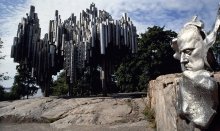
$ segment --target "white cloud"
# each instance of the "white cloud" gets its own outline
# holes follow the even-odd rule
[[[48,30],[49,20],[53,19],[54,17],[55,10],[59,10],[59,14],[61,14],[61,19],[64,20],[70,16],[72,12],[73,13],[78,16],[81,11],[89,7],[89,6],[93,1],[99,10],[104,10],[108,11],[112,15],[114,19],[119,19],[125,11],[126,11],[133,21],[136,26],[139,33],[147,31],[147,27],[155,25],[161,26],[165,26],[166,29],[171,29],[177,31],[182,27],[184,23],[191,19],[192,16],[197,14],[199,18],[203,20],[205,24],[205,29],[210,30],[212,26],[215,19],[216,13],[218,6],[218,0],[183,0],[153,0],[112,0],[108,1],[104,0],[0,0],[0,8],[1,12],[0,17],[0,36],[4,43],[3,54],[7,55],[6,59],[0,61],[0,72],[9,72],[10,77],[13,77],[15,73],[15,65],[12,59],[9,58],[10,54],[10,48],[12,44],[14,35],[16,37],[17,26],[21,19],[21,18],[26,16],[26,13],[29,13],[29,9],[30,5],[34,5],[37,13],[40,20],[40,25],[42,29],[42,37]],[[0,83],[6,86],[11,86],[14,79]]]

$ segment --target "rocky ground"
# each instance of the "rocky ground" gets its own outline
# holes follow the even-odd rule
[[[104,130],[107,131],[120,131],[137,131],[154,130],[148,127],[148,123],[143,113],[143,111],[146,105],[146,98],[118,98],[104,97],[82,98],[75,98],[67,99],[63,98],[51,97],[46,98],[42,97],[43,98],[38,98],[22,100],[12,101],[13,102],[6,101],[0,102],[0,130],[22,130],[31,129],[32,131],[49,130],[71,130],[100,131]]]

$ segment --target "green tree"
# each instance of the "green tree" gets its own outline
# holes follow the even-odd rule
[[[36,84],[36,80],[35,78],[31,76],[30,72],[26,69],[24,65],[19,65],[15,68],[17,69],[17,73],[14,78],[14,82],[11,90],[11,95],[13,98],[11,99],[20,99],[22,97],[27,96],[28,99],[28,96],[32,96],[37,93],[38,88]]]
[[[9,98],[7,97],[9,93],[8,93],[4,91],[4,88],[1,84],[0,87],[0,101],[5,100],[7,100]],[[4,75],[8,73],[6,72],[7,73],[0,72],[0,81],[7,80],[10,78],[8,77],[10,76]],[[5,57],[5,55],[1,55],[2,53],[1,49],[0,51],[0,60],[3,60]],[[0,40],[0,49],[4,48],[3,47],[3,42],[1,41],[1,37]]]
[[[8,73],[6,72],[7,73],[0,72],[0,81],[4,80],[8,80],[9,78],[9,76],[4,75]],[[0,49],[2,49],[3,47],[3,42],[1,41],[1,37],[0,40]],[[5,55],[0,55],[0,60],[4,59],[5,57]],[[2,54],[2,51],[0,50],[0,54]]]
[[[87,96],[90,94],[88,93],[92,91],[92,89],[90,87],[90,82],[89,84],[90,76],[88,73],[83,74],[80,78],[79,77],[76,81],[72,86],[73,90],[73,95],[76,96]],[[58,75],[57,80],[52,81],[50,90],[50,94],[56,96],[58,96],[67,95],[69,90],[68,89],[68,85],[66,81],[67,80],[66,77],[66,72],[64,71],[62,72]]]
[[[5,93],[4,89],[2,85],[0,85],[0,101],[1,101],[5,99],[4,97]]]
[[[1,84],[0,86],[0,101],[4,99],[4,92],[5,94],[3,86]],[[1,37],[0,39],[0,50],[3,46],[3,42],[1,41]],[[0,80],[4,79],[3,78],[3,74],[1,72],[0,74]],[[4,56],[0,56],[0,59],[4,59]],[[1,49],[0,52],[1,53],[2,53]]]
[[[66,83],[66,75],[64,70],[63,72],[62,72],[58,75],[57,80],[53,81],[51,85],[50,92],[51,95],[59,96],[62,95],[66,95],[68,92],[68,85]]]
[[[4,88],[1,84],[0,87],[0,101],[11,100],[12,100],[11,93],[9,92],[4,91]]]
[[[122,63],[118,68],[116,72],[117,79],[117,83],[120,88],[121,91],[124,92],[137,91],[141,91],[146,88],[149,80],[154,79],[158,76],[164,74],[172,73],[181,71],[180,70],[180,65],[178,61],[173,58],[173,56],[174,52],[170,46],[170,43],[173,38],[177,36],[178,35],[174,32],[170,30],[164,30],[164,27],[161,27],[163,28],[156,26],[152,27],[149,27],[147,32],[140,34],[140,36],[138,40],[138,50],[137,54],[128,56],[124,59]]]

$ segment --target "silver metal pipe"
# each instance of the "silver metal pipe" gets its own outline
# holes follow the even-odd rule
[[[100,46],[101,54],[105,54],[105,44],[106,46],[105,41],[106,43],[105,38],[105,31],[104,24],[102,23],[99,24],[100,32]]]
[[[105,48],[109,47],[108,46],[108,31],[107,22],[105,22],[104,27],[105,34],[104,32],[105,36],[104,39],[105,37]]]

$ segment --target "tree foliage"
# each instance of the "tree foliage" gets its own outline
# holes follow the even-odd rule
[[[58,75],[57,80],[54,80],[51,85],[50,92],[51,95],[58,96],[67,95],[68,93],[68,85],[66,81],[66,72],[64,71],[62,72]],[[72,85],[73,91],[73,95],[76,96],[81,96],[88,95],[88,91],[89,92],[92,90],[88,87],[90,87],[89,83],[90,77],[88,74],[85,74],[81,76],[82,77],[78,79],[74,85]]]
[[[59,96],[62,95],[66,95],[68,92],[68,85],[66,83],[66,75],[64,71],[62,72],[58,75],[57,80],[54,80],[51,85],[50,92],[51,95]]]
[[[121,93],[122,92],[141,91],[144,89],[146,89],[148,81],[155,78],[160,75],[177,72],[181,71],[180,70],[180,65],[178,61],[173,58],[173,56],[174,52],[170,46],[171,39],[177,36],[177,34],[176,33],[170,30],[164,30],[164,26],[163,28],[156,26],[153,27],[149,27],[147,32],[140,34],[140,36],[138,40],[138,49],[139,49],[137,54],[128,56],[124,59],[122,63],[118,68],[116,72],[117,80],[117,84],[120,88]]]
[[[26,69],[24,65],[19,65],[15,68],[17,69],[17,73],[14,78],[14,82],[11,90],[11,94],[14,100],[15,99],[20,99],[22,97],[27,96],[28,99],[28,96],[32,96],[37,93],[38,88],[36,84],[36,80],[35,78],[31,76],[30,72]]]
[[[0,87],[0,101],[13,100],[13,98],[10,92],[7,92],[5,91],[3,86],[1,84]]]
[[[7,72],[3,73],[4,72],[0,72],[0,81],[7,80],[9,79],[9,76],[5,75],[7,74]],[[2,53],[1,49],[0,51],[0,60],[4,59],[5,57],[5,55],[1,55]],[[0,40],[0,49],[4,48],[3,47],[3,42],[1,41],[1,37]]]
[[[5,92],[4,89],[2,85],[0,85],[0,101],[4,100],[5,99],[4,94],[5,96]]]

